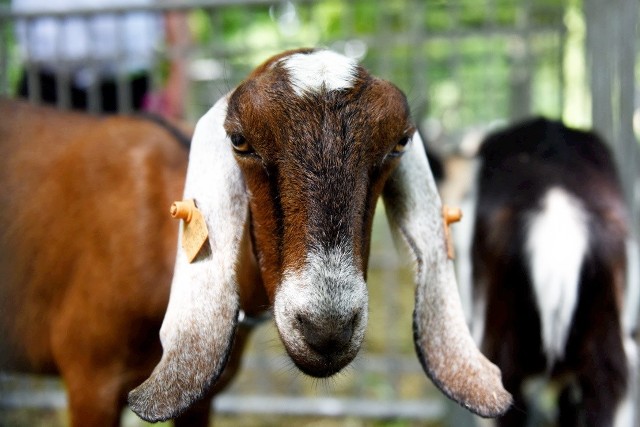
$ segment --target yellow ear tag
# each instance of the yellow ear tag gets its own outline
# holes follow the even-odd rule
[[[462,212],[460,208],[455,208],[444,205],[442,209],[442,213],[444,224],[445,237],[446,241],[447,253],[449,259],[455,259],[455,254],[454,247],[451,236],[449,224],[460,221],[462,217]]]
[[[181,244],[186,253],[189,262],[192,263],[208,238],[208,232],[204,218],[202,214],[197,208],[193,199],[174,202],[170,209],[171,216],[176,219],[182,219],[182,240]]]

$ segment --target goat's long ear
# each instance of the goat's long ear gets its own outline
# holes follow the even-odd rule
[[[227,362],[235,334],[239,304],[236,276],[236,263],[243,229],[248,213],[247,197],[242,176],[223,127],[228,101],[223,97],[198,122],[192,141],[184,193],[185,199],[194,199],[206,222],[209,239],[193,262],[189,263],[183,249],[179,246],[176,262],[169,303],[160,334],[164,352],[161,360],[149,378],[129,394],[129,405],[141,418],[153,422],[176,417],[192,403],[204,395],[221,374]]]
[[[416,298],[414,314],[414,337],[417,354],[425,371],[437,387],[441,389],[446,395],[474,413],[487,417],[497,416],[505,412],[511,404],[511,395],[503,388],[500,370],[480,353],[472,339],[465,321],[455,279],[453,264],[447,255],[441,207],[441,203],[420,137],[416,132],[399,165],[385,185],[383,196],[388,217],[393,233],[401,236],[408,245],[416,259]]]

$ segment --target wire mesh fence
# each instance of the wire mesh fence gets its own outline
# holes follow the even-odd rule
[[[325,46],[357,59],[375,75],[391,80],[407,94],[414,118],[432,147],[444,155],[458,145],[471,130],[537,113],[561,118],[568,108],[566,63],[568,56],[567,15],[580,8],[573,2],[550,0],[372,0],[337,1],[187,0],[140,6],[126,6],[99,10],[49,11],[29,12],[12,10],[6,4],[0,11],[0,95],[15,96],[21,78],[34,82],[43,64],[30,58],[30,51],[20,47],[16,38],[17,26],[43,19],[85,23],[103,16],[121,17],[131,13],[149,13],[160,17],[171,11],[187,15],[193,42],[177,48],[158,42],[152,57],[151,86],[156,91],[166,83],[167,63],[178,58],[186,63],[186,120],[193,123],[221,96],[243,79],[255,66],[281,50],[306,46]],[[425,376],[413,351],[411,320],[413,293],[409,263],[394,250],[381,208],[375,220],[369,276],[370,310],[368,331],[361,354],[347,371],[328,381],[313,381],[295,372],[271,323],[258,327],[253,333],[239,377],[215,404],[219,413],[271,413],[416,419],[441,422],[449,417],[449,407]],[[0,406],[64,407],[65,399],[58,385],[48,383],[39,390],[7,376],[0,378]],[[79,66],[102,67],[101,59],[96,54],[92,61],[79,63],[77,58],[59,62],[56,70],[65,76],[55,89],[62,94]],[[115,74],[120,94],[129,82],[130,72],[124,67]],[[126,63],[126,38],[119,42],[124,50],[115,53],[116,63]],[[123,98],[118,104],[120,111],[131,111],[130,99]],[[59,96],[58,105],[68,108],[70,100]],[[90,101],[90,110],[100,112],[98,100]],[[95,87],[88,93],[96,99],[101,95]],[[30,100],[38,102],[39,92],[30,93]]]
[[[562,59],[565,34],[563,2],[538,1],[442,1],[426,2],[414,0],[341,2],[337,1],[215,1],[160,2],[152,6],[122,7],[96,10],[33,12],[5,9],[0,15],[2,27],[0,47],[0,91],[4,94],[14,93],[23,68],[32,71],[42,65],[30,50],[15,43],[15,25],[21,28],[40,19],[77,23],[81,26],[106,16],[125,16],[129,13],[181,11],[188,14],[194,43],[176,49],[159,42],[154,53],[154,85],[162,86],[167,61],[177,56],[189,63],[189,118],[194,121],[220,96],[238,83],[257,65],[271,55],[286,49],[307,46],[326,46],[358,59],[376,75],[391,80],[407,93],[416,120],[421,123],[430,119],[433,128],[438,125],[447,134],[481,123],[520,117],[535,111],[557,116],[563,112]],[[99,45],[89,45],[91,62],[76,56],[58,60],[56,69],[70,77],[79,66],[102,67],[105,61],[116,61],[125,64],[128,59],[127,39],[116,42],[120,49],[107,56],[99,54]],[[120,83],[126,84],[127,69],[119,69]]]

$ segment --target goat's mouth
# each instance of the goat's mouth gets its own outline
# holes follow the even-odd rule
[[[276,321],[280,335],[287,352],[295,364],[303,373],[316,378],[325,378],[336,374],[349,364],[356,356],[361,346],[366,326],[366,318],[358,314],[350,323],[343,326],[337,326],[331,322],[310,326],[303,323],[294,317],[291,322],[289,318],[282,322]]]
[[[303,354],[287,351],[295,364],[304,374],[317,378],[326,378],[338,373],[350,363],[356,356],[358,349],[354,351],[344,352],[339,352],[324,354],[309,352]]]

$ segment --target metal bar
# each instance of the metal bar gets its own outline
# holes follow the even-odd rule
[[[29,93],[28,96],[29,101],[33,103],[40,103],[41,99],[41,90],[39,74],[41,68],[34,62],[26,63],[23,68],[26,74],[25,78]],[[26,38],[29,39],[32,33],[32,29],[31,20],[29,18],[25,24]],[[27,57],[33,56],[29,50],[31,43],[27,43],[26,50],[27,48]]]
[[[150,4],[93,8],[82,8],[74,9],[73,12],[56,10],[51,9],[34,12],[25,12],[12,10],[8,5],[0,5],[0,19],[10,19],[33,18],[44,16],[60,17],[84,15],[90,15],[110,13],[119,14],[131,12],[159,12],[171,10],[184,11],[196,8],[215,8],[229,6],[248,6],[271,5],[279,3],[279,0],[243,0],[241,3],[236,0],[189,0],[177,1],[158,2]],[[315,0],[295,0],[300,3],[311,3]]]
[[[558,111],[559,116],[562,117],[564,111],[565,105],[565,97],[566,89],[564,85],[565,77],[564,59],[566,54],[565,47],[567,43],[567,35],[566,26],[562,25],[560,28],[558,35],[558,50],[557,54],[558,74],[558,87],[559,89],[557,93]]]
[[[9,58],[8,47],[9,43],[7,35],[9,31],[8,25],[6,20],[0,18],[0,96],[9,96],[9,81],[8,70]]]
[[[116,42],[116,58],[118,58],[115,70],[116,98],[117,111],[126,114],[133,112],[132,88],[133,83],[127,73],[131,70],[126,70],[123,65],[126,64],[126,45],[125,16],[122,12],[114,15],[114,22],[118,29],[118,36]]]
[[[425,17],[427,13],[428,2],[413,2],[413,8],[408,8],[409,12],[407,19],[410,23],[411,32],[409,42],[411,47],[415,48],[415,53],[409,56],[409,82],[411,90],[412,100],[412,112],[417,117],[424,117],[428,108],[427,96],[428,90],[427,67],[428,56],[424,53],[425,29]]]
[[[635,73],[638,12],[637,0],[621,0],[618,20],[620,27],[618,44],[619,48],[618,63],[619,110],[619,127],[618,131],[619,145],[619,156],[625,194],[631,210],[631,225],[633,233],[638,237],[638,221],[640,213],[635,195],[635,183],[638,172],[637,168],[638,162],[638,146],[633,127],[633,118],[635,110]]]
[[[585,18],[587,22],[586,50],[587,60],[587,68],[590,72],[590,86],[592,98],[592,120],[594,128],[612,145],[614,138],[612,114],[613,109],[610,84],[613,73],[615,41],[615,36],[612,41],[611,31],[615,31],[616,24],[613,29],[609,24],[610,16],[613,8],[608,4],[599,0],[585,0],[584,5]]]
[[[446,415],[445,406],[441,400],[432,399],[416,400],[379,400],[323,397],[317,398],[304,398],[289,396],[252,396],[248,395],[236,396],[223,394],[215,399],[213,404],[216,413],[228,413],[232,414],[245,413],[275,414],[291,416],[305,416],[314,415],[328,417],[351,416],[355,417],[379,419],[392,419],[397,418],[419,420],[440,420]]]
[[[97,77],[99,74],[99,66],[93,49],[90,49],[89,53],[88,62],[84,64],[91,77],[88,87],[86,87],[86,93],[87,111],[93,114],[97,114],[102,112],[103,98],[102,90],[99,79]],[[95,30],[95,26],[89,25],[88,20],[94,16],[84,16],[84,22],[87,33],[91,30]],[[90,40],[94,40],[99,36],[96,34],[87,34],[90,38]]]
[[[465,82],[461,75],[462,59],[463,55],[461,51],[463,47],[461,41],[453,39],[449,41],[451,48],[449,62],[452,68],[451,75],[453,76],[453,80],[458,83],[459,95],[457,98],[457,106],[465,106],[468,95],[465,90]],[[458,2],[452,2],[448,7],[450,11],[450,16],[452,27],[456,28],[460,27],[461,8],[463,5]],[[458,123],[462,123],[466,121],[466,117],[463,116],[464,112],[463,108],[458,109],[462,114],[458,114]]]
[[[73,77],[72,72],[66,62],[60,60],[60,69],[52,70],[55,74],[55,81],[56,87],[55,87],[57,103],[57,107],[61,109],[68,109],[71,105],[71,85]],[[61,46],[63,46],[62,33],[58,31],[56,42],[55,40],[56,50],[56,56],[59,58],[63,58],[61,51]],[[66,18],[62,17],[58,17],[57,19],[56,25],[62,26],[63,22]]]
[[[70,92],[71,82],[72,77],[66,69],[56,72],[56,83],[57,107],[61,109],[67,109],[71,107],[71,96]]]
[[[512,66],[511,67],[510,96],[509,114],[511,120],[517,120],[521,119],[529,114],[531,107],[532,58],[530,22],[529,18],[531,11],[531,0],[526,0],[522,4],[518,11],[518,15],[516,26],[519,31],[519,35],[515,38],[511,53]]]
[[[490,51],[488,55],[486,67],[483,68],[482,73],[482,79],[486,82],[484,95],[489,102],[486,104],[493,106],[497,106],[501,104],[498,99],[499,90],[496,90],[501,83],[499,78],[495,78],[494,73],[497,67],[496,66],[499,62],[500,56],[505,54],[504,53],[503,49],[496,49],[495,47],[490,49]],[[490,29],[495,29],[497,26],[495,16],[496,6],[494,0],[486,0],[484,9],[486,26],[487,24]],[[489,46],[495,46],[503,40],[496,38],[492,38]],[[495,111],[490,114],[495,117]]]
[[[445,417],[446,411],[444,403],[440,399],[408,400],[378,400],[330,397],[310,398],[290,396],[238,395],[228,395],[222,394],[213,400],[212,405],[216,414],[264,414],[290,416],[311,416],[334,417],[346,416],[377,419],[394,419],[398,418],[424,421],[431,420],[439,420]],[[0,398],[0,408],[7,409],[63,410],[68,407],[68,400],[63,390],[36,390],[16,391],[3,394]]]
[[[330,417],[349,416],[366,418],[385,419],[398,418],[420,420],[442,420],[447,414],[444,398],[425,397],[424,399],[387,399],[383,400],[377,399],[319,396],[303,397],[292,395],[252,395],[229,393],[222,393],[214,399],[213,406],[216,413],[231,414],[270,414],[290,416],[317,416]],[[51,379],[35,380],[31,377],[0,375],[0,386],[4,386],[0,395],[0,409],[48,409],[63,410],[68,407],[68,399],[60,381]],[[5,386],[9,380],[15,382],[9,387]]]

